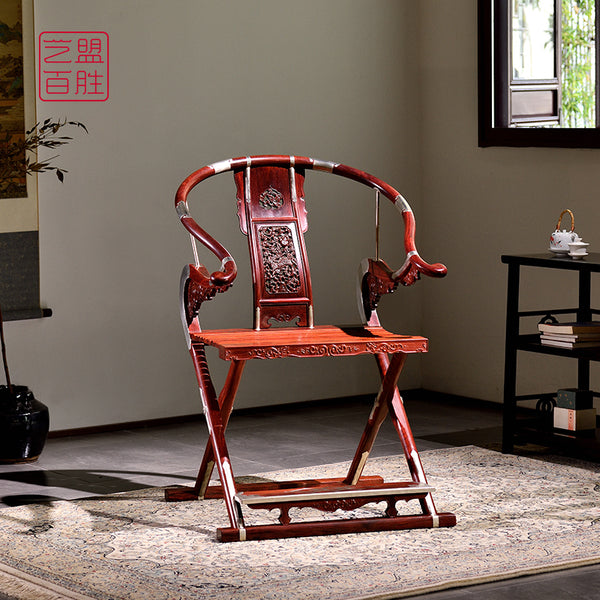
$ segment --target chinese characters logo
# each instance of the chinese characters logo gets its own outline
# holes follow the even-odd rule
[[[39,37],[38,65],[39,69],[39,96],[42,101],[107,101],[109,94],[109,40],[107,32],[42,32]]]

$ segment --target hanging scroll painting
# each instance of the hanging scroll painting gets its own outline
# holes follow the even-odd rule
[[[25,132],[35,124],[35,66],[33,12],[33,0],[1,0],[0,5],[0,244],[0,301],[5,319],[28,318],[42,315],[39,298],[39,262],[37,180],[35,176],[27,176],[17,170],[16,164],[25,160],[24,149],[15,155],[14,148],[25,139]]]

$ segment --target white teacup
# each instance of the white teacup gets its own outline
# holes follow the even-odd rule
[[[589,246],[589,243],[586,243],[581,240],[575,241],[568,244],[569,248],[569,255],[574,258],[579,258],[587,255],[588,254],[587,250],[587,246]]]

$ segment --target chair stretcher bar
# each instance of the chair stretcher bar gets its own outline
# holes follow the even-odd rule
[[[418,496],[433,492],[436,489],[426,484],[419,484],[412,482],[395,482],[361,488],[349,485],[335,485],[314,489],[307,488],[289,489],[283,492],[278,490],[251,491],[238,493],[237,497],[240,502],[247,505],[256,504],[263,504],[275,502],[295,502],[345,498],[357,498],[394,495],[401,496]]]
[[[314,535],[327,535],[368,532],[373,531],[392,531],[396,530],[441,527],[453,527],[456,523],[456,516],[451,513],[438,513],[434,516],[428,515],[413,515],[390,518],[383,517],[368,519],[336,519],[312,522],[291,523],[285,527],[285,536],[282,535],[282,525],[267,525],[249,526],[242,530],[230,527],[217,529],[218,540],[222,542],[229,542],[251,540],[259,540],[298,537],[304,537]]]

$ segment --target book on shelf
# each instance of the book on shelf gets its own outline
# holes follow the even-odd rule
[[[600,321],[594,321],[590,322],[576,322],[554,323],[542,323],[538,324],[538,329],[541,333],[556,334],[592,334],[590,333],[600,334]]]
[[[569,342],[597,341],[600,341],[600,333],[591,333],[571,334],[549,333],[541,333],[544,338],[549,340],[554,339],[558,341]]]
[[[557,391],[556,400],[556,408],[559,408],[575,410],[586,410],[594,408],[594,403],[593,392],[587,389],[569,388],[562,388]]]
[[[595,340],[574,341],[557,339],[559,336],[547,336],[543,334],[540,337],[541,344],[545,346],[570,349],[596,347],[600,347],[600,338]]]
[[[596,428],[596,408],[577,410],[569,409],[565,408],[555,407],[553,413],[554,428],[570,431],[574,431],[591,430]]]

